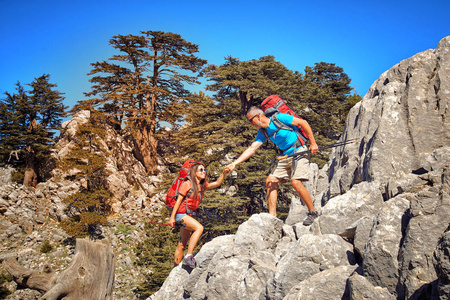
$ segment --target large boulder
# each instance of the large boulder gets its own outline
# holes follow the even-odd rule
[[[295,300],[299,299],[306,300],[327,299],[331,300],[334,299],[338,300],[349,299],[349,292],[346,287],[346,283],[350,275],[352,274],[356,267],[354,266],[340,266],[335,268],[323,271],[323,272],[312,276],[293,287],[286,296],[281,299],[288,300]]]
[[[379,210],[383,203],[383,199],[378,182],[363,182],[354,186],[345,194],[334,197],[321,209],[320,227],[322,233],[330,233],[337,234],[352,239],[354,238],[357,223],[363,218],[373,216]]]
[[[398,256],[403,235],[405,229],[409,220],[409,214],[410,202],[406,199],[407,195],[401,195],[384,203],[383,207],[379,211],[374,220],[369,239],[364,248],[362,259],[362,264],[365,277],[376,286],[386,287],[391,293],[395,293],[399,276],[399,267]]]
[[[385,300],[395,300],[397,299],[393,294],[389,293],[388,289],[377,286],[373,286],[368,279],[361,275],[356,272],[350,276],[348,280],[349,294],[349,299],[352,300],[368,299]]]
[[[278,262],[276,271],[271,279],[267,282],[265,294],[263,299],[282,299],[288,294],[290,290],[300,282],[306,280],[312,276],[326,270],[332,269],[339,266],[349,266],[355,264],[352,245],[345,241],[340,236],[332,234],[318,235],[307,234],[300,237],[293,248]]]
[[[254,215],[248,220],[240,225],[236,234],[216,238],[205,244],[196,256],[197,268],[191,270],[181,264],[173,269],[168,278],[158,292],[152,295],[151,299],[183,299],[187,297],[193,299],[255,299],[265,287],[266,283],[276,270],[276,264],[275,247],[283,232],[283,222],[267,213]]]

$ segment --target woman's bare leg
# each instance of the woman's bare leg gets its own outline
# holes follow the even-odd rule
[[[197,244],[204,229],[204,228],[198,221],[193,218],[189,216],[186,216],[182,218],[182,219],[186,225],[187,226],[183,229],[193,232],[190,236],[189,243],[187,251],[187,254],[193,254],[194,249]]]
[[[185,227],[182,227],[180,234],[180,238],[178,242],[177,247],[175,251],[174,258],[174,265],[176,266],[180,263],[183,258],[184,251],[186,247],[186,245],[191,236],[192,232],[188,230],[187,231]]]

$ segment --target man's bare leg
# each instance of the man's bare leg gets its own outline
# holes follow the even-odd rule
[[[277,186],[280,181],[281,183],[281,180],[275,177],[271,176],[270,176],[266,179],[267,195],[269,211],[269,212],[272,216],[276,216],[276,212],[277,194]]]
[[[307,207],[309,211],[315,211],[311,197],[308,191],[300,180],[296,179],[292,179],[291,181],[292,185],[299,195],[302,201]]]

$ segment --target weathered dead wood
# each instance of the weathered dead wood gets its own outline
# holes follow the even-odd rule
[[[15,151],[11,151],[9,157],[8,161],[9,163],[13,155],[16,157],[16,160],[20,160],[19,159],[18,153],[24,150],[13,150]]]
[[[88,299],[97,300],[108,300],[112,299],[114,283],[114,271],[115,263],[113,250],[109,243],[106,239],[99,241],[91,241],[87,239],[77,239],[74,258],[68,268],[59,274],[56,274],[47,268],[41,271],[32,271],[22,267],[14,260],[8,260],[3,262],[4,267],[19,285],[40,291],[46,293],[40,298],[43,300],[55,300],[59,299],[70,300]]]
[[[46,266],[42,271],[33,271],[20,266],[14,257],[3,262],[3,266],[17,284],[24,287],[37,290],[41,292],[46,292],[51,288],[52,284],[55,274],[50,267]]]

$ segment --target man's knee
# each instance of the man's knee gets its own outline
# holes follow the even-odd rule
[[[297,179],[292,179],[291,182],[292,186],[302,188],[302,189],[305,188],[303,182],[303,180]]]
[[[272,189],[276,188],[279,182],[280,181],[276,178],[274,177],[270,177],[270,175],[266,180],[266,187],[270,189]]]

